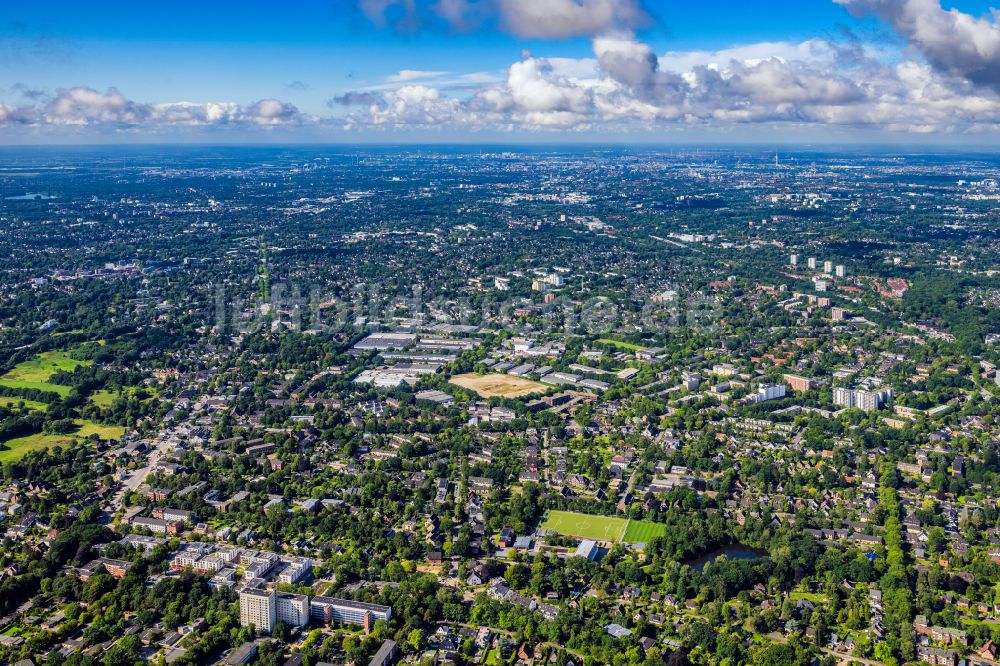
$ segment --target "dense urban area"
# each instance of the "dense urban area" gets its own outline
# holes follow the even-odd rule
[[[412,147],[3,149],[0,190],[0,664],[67,666],[153,664],[594,666],[1000,664],[1000,157],[969,153],[915,154],[757,149]]]

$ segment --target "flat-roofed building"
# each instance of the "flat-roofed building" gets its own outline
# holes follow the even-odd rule
[[[240,601],[240,622],[242,626],[254,626],[258,631],[271,632],[277,621],[277,606],[274,593],[258,588],[247,587],[240,591],[239,597]]]
[[[167,508],[162,510],[162,514],[161,516],[164,520],[180,522],[181,523],[188,523],[193,521],[193,512],[179,509]]]
[[[399,332],[393,332],[391,333],[374,333],[368,336],[354,345],[354,349],[366,351],[373,350],[401,349],[411,344],[415,341],[417,336],[411,333]]]
[[[593,561],[598,553],[597,543],[593,540],[582,540],[574,553],[574,556],[584,558]]]
[[[305,627],[309,622],[310,616],[310,606],[308,596],[290,593],[279,592],[274,594],[275,598],[275,607],[277,620],[291,626]]]
[[[138,528],[147,529],[154,533],[176,533],[181,530],[183,524],[176,521],[167,520],[158,518],[140,516],[133,519],[131,525]]]
[[[85,582],[94,574],[105,572],[117,578],[123,578],[133,566],[131,562],[127,561],[101,557],[92,561],[78,570],[78,578]]]
[[[871,411],[880,408],[893,397],[893,389],[885,388],[875,391],[870,391],[859,389],[853,390],[841,387],[835,387],[833,393],[833,402],[837,405],[846,408],[857,408],[866,411]]]
[[[310,599],[310,614],[313,619],[327,624],[334,622],[344,624],[363,625],[372,624],[378,620],[390,620],[392,615],[391,607],[344,599],[321,596]]]
[[[806,392],[815,387],[816,383],[813,379],[790,374],[783,375],[783,379],[789,386],[793,390],[797,392]]]
[[[279,573],[278,578],[279,582],[288,584],[292,584],[296,583],[310,575],[312,571],[312,561],[308,558],[290,558],[288,565]]]

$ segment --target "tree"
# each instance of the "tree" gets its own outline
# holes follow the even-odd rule
[[[897,666],[898,661],[892,652],[892,649],[887,642],[880,642],[875,646],[874,653],[874,658],[887,666]]]
[[[418,652],[424,643],[425,639],[425,632],[421,629],[417,628],[410,631],[407,636],[407,644],[412,648],[414,652]]]

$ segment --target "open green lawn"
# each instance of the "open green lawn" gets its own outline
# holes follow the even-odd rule
[[[0,450],[0,463],[17,460],[32,451],[46,449],[58,445],[67,445],[71,440],[69,436],[41,433],[12,439],[4,443],[7,448],[6,450]]]
[[[110,407],[120,394],[116,391],[112,390],[100,390],[90,394],[90,401],[97,406],[101,408],[106,408]],[[144,402],[156,397],[157,393],[154,389],[149,388],[131,387],[126,387],[121,390],[121,395],[126,398],[131,396],[140,390],[144,390],[147,396],[144,400]]]
[[[118,426],[108,426],[81,419],[75,421],[80,427],[77,432],[67,435],[40,433],[12,439],[4,443],[7,449],[0,451],[0,463],[19,459],[31,451],[50,448],[57,445],[65,447],[72,444],[74,439],[82,439],[94,434],[103,439],[118,439],[124,434],[125,429]]]
[[[104,425],[88,420],[78,419],[76,422],[80,424],[81,428],[75,435],[79,437],[86,437],[95,434],[102,439],[120,439],[125,433],[125,428],[114,425]]]
[[[541,527],[568,536],[601,541],[635,543],[647,543],[654,537],[664,534],[666,526],[646,521],[639,521],[616,517],[600,516],[563,511],[550,511]]]
[[[665,535],[666,526],[662,524],[646,521],[630,520],[623,539],[627,543],[643,543],[648,544],[653,538]]]
[[[610,339],[600,339],[596,342],[630,351],[637,351],[645,349],[644,347],[630,343],[618,341]]]
[[[563,511],[550,511],[542,525],[543,529],[554,531],[564,535],[596,540],[617,542],[622,540],[629,520],[623,518],[592,515]]]
[[[100,390],[90,394],[90,399],[92,403],[99,407],[104,408],[110,407],[118,396],[118,392],[107,390]]]
[[[33,410],[45,411],[48,406],[44,403],[17,397],[0,396],[0,406],[16,406],[20,403],[23,403],[26,408]]]
[[[40,354],[31,359],[20,363],[0,378],[0,385],[16,389],[35,389],[57,393],[61,396],[69,395],[70,387],[51,383],[48,381],[53,374],[59,371],[71,371],[81,365],[89,365],[91,361],[81,361],[71,358],[68,352],[60,351],[49,351]]]

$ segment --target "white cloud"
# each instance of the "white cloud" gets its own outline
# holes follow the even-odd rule
[[[613,30],[626,30],[635,28],[646,23],[649,19],[636,0],[494,0],[502,28],[515,35],[526,38],[565,38],[577,36],[597,36]]]
[[[11,124],[20,124],[25,121],[21,116],[19,110],[12,106],[6,104],[0,103],[0,126]]]
[[[244,106],[231,102],[209,103],[176,102],[150,104],[133,101],[114,88],[102,92],[86,87],[74,87],[60,91],[47,102],[19,107],[0,105],[0,125],[72,126],[81,127],[112,127],[122,129],[149,129],[172,126],[242,125],[264,127],[302,124],[314,120],[303,115],[291,104],[273,99],[266,99]]]
[[[733,60],[753,64],[773,57],[783,61],[818,62],[829,61],[832,55],[830,41],[812,39],[801,42],[762,42],[736,46],[716,51],[671,51],[659,56],[659,64],[662,69],[680,73],[686,72],[698,66],[724,66]]]
[[[883,45],[861,43],[858,39],[752,43],[721,50],[657,53],[629,29],[645,19],[638,0],[438,0],[435,5],[419,0],[360,0],[360,7],[375,20],[398,16],[418,18],[428,10],[457,27],[489,21],[521,37],[591,35],[593,58],[543,58],[526,53],[501,73],[405,69],[387,77],[382,84],[336,96],[329,105],[348,107],[333,118],[317,119],[278,99],[264,99],[251,104],[172,102],[151,104],[133,101],[114,88],[102,92],[84,87],[68,88],[50,98],[23,95],[24,105],[0,104],[0,125],[104,127],[135,129],[175,126],[235,126],[259,128],[329,123],[352,129],[416,129],[581,131],[642,131],[677,126],[725,129],[747,124],[860,127],[903,132],[997,132],[1000,128],[1000,15],[981,18],[942,9],[937,0],[835,0],[856,13],[876,13],[912,44],[910,53],[892,52]]]
[[[453,30],[465,31],[491,24],[504,32],[523,38],[561,39],[580,36],[595,36],[613,30],[630,30],[645,24],[650,20],[637,0],[358,0],[358,6],[373,24],[379,27],[391,26],[398,30],[414,30],[433,20],[443,21]]]
[[[97,123],[106,124],[138,124],[149,117],[150,108],[137,104],[126,98],[117,90],[113,88],[104,93],[86,87],[76,87],[60,92],[43,111],[43,118],[48,124],[85,125]]]
[[[251,122],[261,126],[272,126],[295,124],[301,123],[302,117],[295,106],[276,99],[263,99],[253,104],[247,108],[239,119]]]
[[[530,57],[510,66],[507,82],[507,88],[512,106],[526,113],[549,113],[556,112],[585,113],[592,103],[587,89],[554,73],[547,60]]]
[[[334,101],[341,103],[359,95],[396,90],[412,85],[421,85],[429,88],[442,89],[466,89],[475,88],[502,80],[498,73],[480,72],[474,72],[459,74],[443,71],[403,70],[384,79],[388,82],[365,86],[359,91],[351,91],[342,95],[335,97]]]
[[[509,67],[505,80],[482,85],[470,95],[453,96],[423,87],[419,95],[388,94],[377,98],[363,111],[349,114],[350,127],[430,127],[554,130],[602,129],[618,132],[676,125],[720,128],[755,123],[863,127],[911,132],[983,132],[1000,125],[1000,97],[993,91],[943,74],[932,66],[915,60],[890,61],[876,48],[819,41],[748,45],[720,52],[669,53],[658,57],[649,45],[626,33],[593,39],[594,58],[550,59],[526,55]]]
[[[445,96],[436,89],[420,85],[410,85],[385,93],[375,102],[368,105],[363,113],[350,117],[345,125],[349,130],[361,125],[379,128],[395,129],[404,128],[435,129],[456,125],[469,125],[471,119],[459,100]],[[363,122],[355,121],[363,118]]]
[[[450,74],[446,71],[434,71],[420,70],[404,69],[393,75],[387,76],[387,80],[391,82],[408,82],[416,80],[437,78]]]
[[[497,81],[497,76],[488,72],[473,72],[471,73],[463,74],[458,77],[457,82],[469,84],[480,83],[489,83]]]
[[[596,58],[585,58],[550,57],[546,58],[553,71],[560,76],[578,79],[594,79],[599,77],[598,62]]]
[[[989,85],[1000,90],[1000,10],[992,9],[990,16],[978,18],[955,9],[944,10],[938,0],[834,0],[857,15],[873,14],[885,21],[933,66],[943,72],[964,78],[974,83]]]

